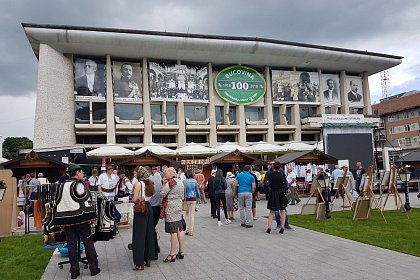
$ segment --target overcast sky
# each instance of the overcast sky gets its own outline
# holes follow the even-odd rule
[[[115,0],[111,1],[61,0],[44,1],[40,0],[0,0],[0,115],[0,136],[26,136],[33,140],[33,131],[37,82],[37,61],[21,26],[21,22],[41,24],[59,24],[98,27],[125,28],[131,29],[241,36],[251,36],[364,50],[396,55],[404,57],[402,64],[390,70],[391,94],[420,89],[420,24],[418,18],[420,11],[420,1],[414,0],[399,1],[395,0],[354,0],[350,1],[322,0],[305,0],[283,1],[279,0],[251,1],[244,0],[172,1],[133,1]],[[373,102],[381,98],[381,85],[379,75],[370,76],[370,88]]]

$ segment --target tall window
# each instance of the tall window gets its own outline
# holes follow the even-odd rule
[[[300,107],[300,117],[303,118],[309,117],[316,114],[316,108],[312,107]]]
[[[90,115],[89,102],[75,102],[75,123],[78,124],[89,124],[90,122]]]
[[[216,106],[215,109],[216,120],[216,124],[220,125],[223,124],[224,124],[224,106]]]
[[[185,113],[185,117],[189,119],[189,121],[205,121],[207,118],[207,107],[205,106],[194,106],[186,105],[185,107],[184,105]]]
[[[102,102],[93,102],[92,105],[92,117],[93,123],[100,123],[98,124],[106,123],[106,103]]]
[[[151,108],[152,124],[162,124],[162,114],[161,105],[159,104],[151,104]]]
[[[287,108],[286,106],[286,117],[285,115],[287,123],[289,125],[293,124],[292,113],[292,107],[288,106]]]
[[[115,116],[117,117],[121,120],[139,120],[142,116],[143,118],[143,109],[142,104],[126,103],[116,103],[114,104]]]
[[[237,123],[236,107],[229,107],[229,121],[231,125],[236,125]]]
[[[280,108],[278,107],[273,107],[273,121],[274,125],[280,125]]]
[[[167,104],[166,107],[166,111],[167,125],[176,125],[177,123],[177,118],[176,105],[172,105]]]

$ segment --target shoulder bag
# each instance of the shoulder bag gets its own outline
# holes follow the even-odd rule
[[[143,214],[147,212],[146,202],[144,197],[143,196],[142,191],[143,185],[141,181],[140,182],[140,188],[141,186],[140,193],[140,197],[138,202],[134,203],[134,212],[140,213]]]

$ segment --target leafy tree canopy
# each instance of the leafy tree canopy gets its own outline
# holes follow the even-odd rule
[[[12,160],[18,157],[19,155],[19,150],[24,149],[32,149],[33,147],[33,143],[29,138],[25,137],[8,137],[4,140],[3,145],[3,154],[2,156],[7,159]]]

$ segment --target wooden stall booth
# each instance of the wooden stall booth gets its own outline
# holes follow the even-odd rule
[[[127,170],[125,171],[131,173],[133,169],[137,166],[165,166],[177,168],[181,165],[179,163],[169,158],[159,155],[153,153],[147,150],[143,153],[118,162],[115,164],[119,168]]]

